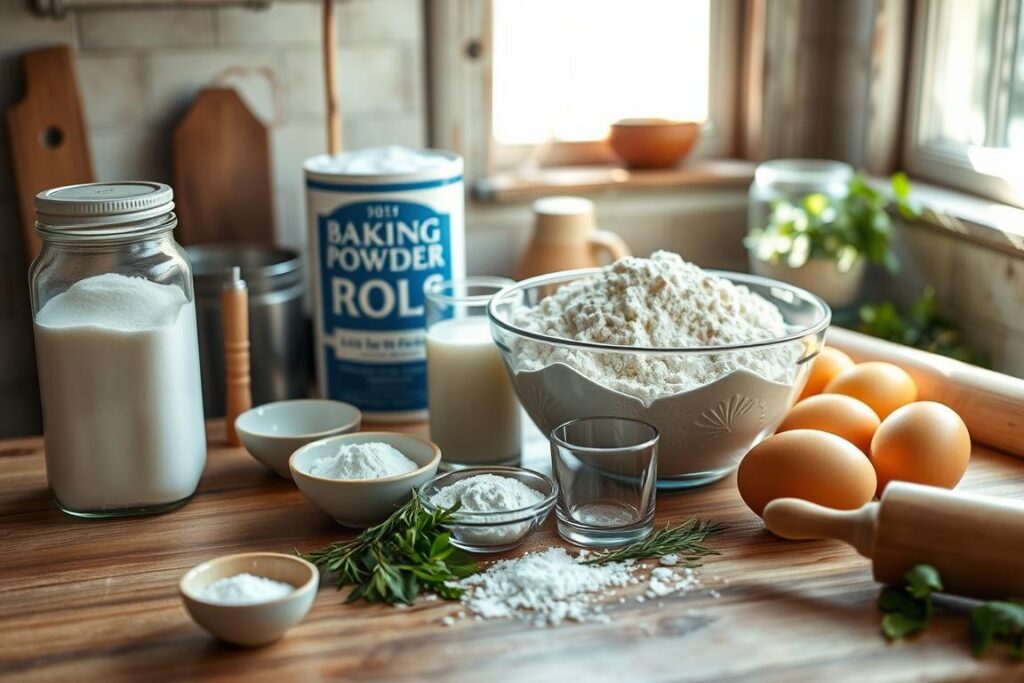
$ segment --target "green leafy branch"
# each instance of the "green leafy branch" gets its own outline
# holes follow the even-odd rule
[[[888,587],[883,590],[878,601],[879,608],[883,611],[882,626],[883,633],[890,639],[900,639],[923,631],[929,624],[937,608],[934,602],[934,594],[943,591],[943,586],[938,572],[933,566],[921,564],[914,567],[905,575],[906,583],[905,587]],[[970,610],[970,642],[974,657],[982,657],[995,641],[1007,643],[1011,656],[1024,659],[1024,601],[1012,599],[979,603]]]
[[[926,287],[921,297],[905,313],[890,301],[862,305],[859,311],[860,321],[859,330],[872,336],[939,354],[983,367],[990,367],[988,355],[976,351],[964,343],[961,329],[956,323],[941,316],[938,312],[934,288]]]
[[[871,186],[862,174],[856,174],[849,180],[846,197],[836,198],[820,193],[812,193],[802,197],[776,201],[771,204],[767,225],[753,229],[743,242],[758,259],[773,263],[783,260],[789,267],[800,268],[811,258],[822,257],[834,259],[840,272],[848,272],[861,257],[896,271],[899,265],[896,256],[889,248],[894,228],[888,208],[893,207],[906,219],[920,217],[920,208],[910,199],[910,181],[901,171],[890,178],[891,197]]]
[[[338,587],[355,586],[345,601],[349,603],[362,599],[371,603],[411,604],[421,592],[428,590],[446,599],[457,599],[464,591],[448,583],[476,573],[480,569],[466,554],[450,544],[450,535],[443,527],[453,521],[457,505],[445,510],[427,511],[415,495],[412,500],[397,511],[383,523],[365,530],[352,541],[339,542],[309,553],[297,553],[302,557],[330,574],[336,574]]]

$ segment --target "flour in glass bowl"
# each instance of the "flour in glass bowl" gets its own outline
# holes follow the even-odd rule
[[[649,258],[625,257],[595,275],[567,283],[532,308],[521,307],[514,313],[513,324],[526,330],[565,339],[628,347],[671,348],[717,346],[769,341],[786,335],[787,329],[779,308],[747,288],[712,274],[670,252],[658,251]],[[560,362],[601,385],[641,399],[645,404],[708,384],[741,368],[767,379],[789,384],[794,379],[797,352],[791,345],[736,352],[659,354],[597,351],[522,340],[517,356],[518,371],[535,371]]]

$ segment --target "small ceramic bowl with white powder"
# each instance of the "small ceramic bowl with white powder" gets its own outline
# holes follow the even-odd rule
[[[361,424],[361,412],[354,406],[344,402],[322,399],[298,399],[274,402],[255,407],[239,415],[235,422],[235,427],[244,447],[259,462],[284,478],[291,478],[288,461],[295,451],[306,444],[332,436],[357,432]]]
[[[179,582],[179,590],[186,608],[195,622],[221,640],[244,646],[264,645],[277,640],[305,617],[314,602],[319,583],[319,573],[311,563],[294,556],[275,553],[245,553],[225,556],[202,563],[185,574]]]
[[[447,527],[451,534],[451,544],[471,552],[484,553],[505,551],[520,545],[528,535],[544,522],[557,500],[558,486],[552,479],[536,471],[515,467],[471,467],[438,476],[419,489],[418,494],[426,510],[446,509],[458,504],[453,523]]]
[[[291,474],[300,491],[316,506],[344,526],[363,528],[384,521],[399,507],[410,499],[414,490],[436,474],[441,457],[441,450],[431,442],[411,435],[386,432],[363,432],[338,436],[317,441],[297,450],[289,460]]]

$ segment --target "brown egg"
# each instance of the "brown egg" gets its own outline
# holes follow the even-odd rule
[[[800,399],[821,393],[832,379],[855,365],[854,361],[845,353],[832,347],[825,346],[819,352],[811,364],[807,382],[801,394]]]
[[[917,386],[909,374],[898,366],[883,362],[865,362],[857,365],[843,372],[828,383],[825,388],[825,393],[837,393],[851,396],[870,406],[882,420],[899,407],[915,401],[917,397]]]
[[[798,429],[774,435],[754,447],[740,463],[737,474],[738,490],[745,503],[760,517],[768,501],[784,497],[795,497],[836,509],[855,509],[870,501],[876,491],[876,475],[867,457],[853,444],[833,434],[817,430]]]
[[[822,394],[809,397],[799,402],[790,410],[777,431],[782,432],[798,429],[815,429],[834,434],[847,440],[866,454],[870,452],[871,441],[880,423],[879,419],[874,410],[864,403],[852,397],[840,394]]]
[[[961,418],[949,407],[935,402],[924,401],[909,404],[897,409],[882,422],[871,442],[871,461],[877,474],[879,494],[892,481],[905,481],[947,488],[954,488],[966,472],[971,452],[971,442],[968,430]]]

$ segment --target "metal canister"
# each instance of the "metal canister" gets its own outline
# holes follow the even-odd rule
[[[224,347],[220,292],[230,279],[232,267],[237,266],[248,286],[251,353],[252,396],[254,405],[306,396],[310,386],[309,325],[303,306],[305,287],[302,257],[293,250],[263,245],[214,244],[190,247],[186,250],[192,263],[195,285],[204,404],[207,417],[222,416],[225,410]]]

